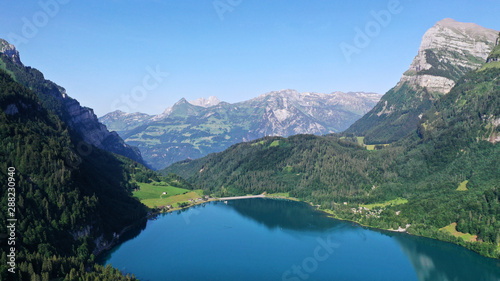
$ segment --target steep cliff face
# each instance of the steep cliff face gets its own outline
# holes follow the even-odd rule
[[[98,119],[92,109],[81,106],[78,101],[65,97],[63,99],[63,103],[68,113],[69,117],[66,121],[68,125],[76,131],[80,137],[82,137],[84,141],[101,149],[121,155],[129,158],[140,163],[145,163],[138,148],[126,144],[120,136],[114,131],[110,132]]]
[[[498,31],[487,29],[473,23],[463,23],[447,18],[439,22],[427,31],[424,35],[417,55],[410,66],[409,70],[403,74],[400,83],[408,82],[412,85],[426,88],[432,92],[438,92],[444,94],[448,93],[455,84],[458,79],[466,73],[481,66],[489,55],[494,45],[498,35]]]
[[[2,53],[9,57],[14,63],[21,65],[22,63],[21,64],[19,53],[15,47],[15,46],[2,39],[0,39],[0,53]]]
[[[190,158],[198,158],[213,152],[219,152],[236,143],[244,141],[248,141],[265,136],[288,136],[298,134],[314,134],[318,135],[342,131],[374,106],[381,96],[373,93],[347,93],[337,92],[329,94],[315,93],[300,93],[294,90],[284,90],[267,93],[247,101],[232,104],[221,102],[215,98],[204,100],[198,100],[192,103],[182,99],[159,115],[154,116],[138,113],[111,112],[99,119],[109,127],[117,131],[130,144],[138,146],[147,161],[155,168],[163,168],[174,162]]]
[[[108,131],[105,125],[101,124],[92,109],[81,106],[78,101],[68,96],[65,89],[51,81],[45,79],[42,73],[35,69],[30,67],[25,67],[20,60],[19,53],[14,46],[0,38],[0,67],[4,68],[7,72],[14,76],[17,81],[27,87],[35,91],[42,102],[43,106],[53,111],[72,129],[73,133],[77,134],[82,140],[98,148],[124,156],[141,163],[144,162],[139,150],[126,144],[117,133]]]
[[[488,63],[487,67],[492,65],[496,65],[496,67],[498,67],[498,63],[500,63],[500,33],[497,35],[499,36],[496,41],[496,45],[492,52],[490,54],[487,59],[487,63]]]
[[[498,31],[485,28],[473,23],[463,23],[450,19],[444,19],[428,30],[423,37],[418,53],[411,64],[409,70],[405,72],[397,85],[386,93],[374,108],[350,127],[346,132],[365,136],[365,143],[389,143],[399,140],[413,130],[420,120],[422,113],[429,109],[436,99],[448,93],[462,76],[470,71],[481,67],[494,47],[498,36]]]

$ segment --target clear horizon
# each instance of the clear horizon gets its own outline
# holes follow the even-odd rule
[[[278,0],[272,2],[239,0],[177,1],[149,0],[101,1],[42,0],[28,3],[10,2],[3,4],[0,36],[16,46],[25,65],[39,69],[48,78],[66,89],[68,94],[85,106],[92,108],[99,117],[116,109],[132,112],[158,114],[182,98],[189,100],[212,96],[231,103],[247,100],[268,92],[289,89],[305,92],[331,93],[336,91],[349,92],[374,92],[383,94],[396,84],[415,56],[425,31],[444,18],[451,18],[463,22],[472,22],[487,28],[500,30],[500,23],[496,17],[500,12],[498,1],[420,1],[402,0],[352,1],[348,2],[311,0],[307,2]],[[365,34],[366,40],[358,40],[360,32]]]

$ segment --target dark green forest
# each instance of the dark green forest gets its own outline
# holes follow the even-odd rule
[[[0,71],[0,158],[0,175],[6,186],[8,177],[9,167],[15,167],[15,173],[10,175],[15,179],[16,217],[16,275],[7,272],[7,236],[1,235],[2,247],[0,271],[1,280],[49,280],[59,277],[70,280],[135,280],[124,276],[115,270],[94,264],[96,241],[111,241],[114,233],[119,233],[127,226],[132,225],[146,216],[147,208],[129,194],[135,186],[130,179],[138,172],[149,173],[145,167],[126,158],[106,152],[84,143],[74,136],[70,136],[67,126],[54,114],[43,107],[34,92],[17,83],[5,71]],[[7,188],[3,188],[0,195],[2,202],[0,216],[1,221],[7,221]],[[1,224],[0,233],[8,233],[6,224]]]
[[[177,173],[193,184],[219,196],[284,192],[289,192],[290,196],[321,205],[321,209],[332,210],[337,217],[359,222],[365,225],[388,229],[411,225],[407,232],[460,244],[486,256],[499,258],[500,228],[500,147],[493,142],[499,131],[497,121],[500,115],[500,68],[490,68],[485,70],[470,73],[461,78],[451,92],[433,104],[410,133],[389,146],[370,151],[357,144],[356,139],[352,134],[322,136],[300,135],[287,138],[272,137],[235,145],[223,152],[210,155],[202,159],[180,162],[169,167],[163,171]],[[351,210],[362,204],[382,202],[404,197],[409,203],[385,207],[379,217],[364,211],[355,213]],[[459,231],[476,235],[478,242],[466,242],[438,230],[455,222]],[[468,180],[466,191],[457,191],[458,185]]]

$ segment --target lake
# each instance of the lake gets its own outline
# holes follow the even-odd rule
[[[500,261],[486,258],[457,245],[405,234],[373,230],[350,223],[331,219],[304,203],[285,200],[261,199],[245,199],[222,202],[213,202],[176,212],[161,215],[155,220],[150,220],[141,228],[121,238],[125,240],[101,257],[100,264],[110,264],[125,273],[133,273],[141,280],[289,280],[293,281],[306,280],[500,280]]]

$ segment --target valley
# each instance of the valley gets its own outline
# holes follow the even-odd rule
[[[364,91],[322,93],[288,89],[256,93],[255,89],[280,88],[283,80],[302,90],[328,77],[330,88],[349,80],[351,87],[373,83],[392,54],[380,58],[378,69],[365,72],[353,61],[351,66],[321,57],[321,62],[307,59],[319,55],[310,49],[330,23],[309,31],[307,20],[291,26],[265,23],[287,34],[289,30],[308,30],[308,41],[267,41],[249,33],[234,32],[240,48],[247,46],[246,35],[251,35],[256,47],[226,53],[240,63],[231,62],[231,71],[249,71],[259,75],[277,67],[257,88],[242,82],[243,73],[228,78],[224,87],[200,74],[201,70],[211,74],[227,73],[216,67],[228,61],[215,56],[212,33],[178,35],[179,30],[167,31],[183,39],[156,46],[154,52],[141,36],[126,36],[123,52],[89,40],[75,54],[99,51],[92,65],[66,65],[64,56],[45,58],[30,44],[10,35],[32,62],[41,62],[45,73],[62,75],[58,64],[83,75],[66,80],[73,92],[48,79],[40,70],[25,65],[13,43],[0,38],[0,174],[15,190],[1,191],[0,219],[10,224],[0,224],[0,280],[307,280],[369,280],[495,280],[499,278],[500,236],[500,31],[446,18],[425,27],[420,45],[413,60],[394,87],[382,95]],[[156,109],[166,106],[156,92],[176,89],[182,83],[190,100],[182,98],[159,114],[113,111],[98,118],[93,109],[82,105],[73,95],[75,88],[90,89],[87,101],[106,91],[115,96],[132,96],[139,109],[156,102]],[[155,62],[162,55],[171,56],[173,77],[165,75],[165,85],[146,83],[150,76],[134,81],[130,73],[120,72],[146,57]],[[227,97],[236,84],[241,90],[242,101],[230,103],[211,95],[223,88]],[[367,51],[377,49],[377,39],[391,47],[383,33],[359,56],[377,57]],[[250,57],[266,64],[257,66],[245,58],[260,47],[272,52]],[[302,56],[284,64],[286,50],[299,48]],[[245,24],[226,26],[222,20],[212,27],[214,34]],[[91,84],[90,75],[108,77],[99,86]],[[207,40],[206,44],[186,44],[191,37]],[[127,48],[131,41],[142,43],[141,48]],[[347,79],[341,72],[351,73],[354,68],[357,76]],[[343,66],[336,70],[328,64],[334,61]],[[383,30],[389,32],[400,27],[392,24]],[[232,15],[251,4],[244,2]],[[220,37],[217,44],[234,41]],[[70,42],[60,39],[52,47]],[[228,21],[242,20],[226,14]],[[139,97],[137,89],[148,89]],[[116,81],[131,87],[124,90]],[[50,17],[57,28],[59,19]],[[188,9],[194,13],[202,7]],[[270,62],[281,61],[279,67]]]

